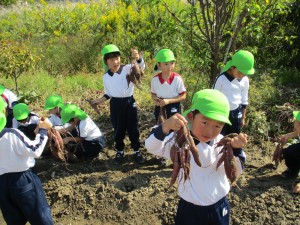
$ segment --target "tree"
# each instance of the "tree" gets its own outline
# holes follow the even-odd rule
[[[11,77],[14,81],[17,95],[19,93],[17,79],[25,72],[29,71],[29,70],[34,68],[37,61],[41,60],[40,59],[39,57],[33,54],[29,46],[23,43],[16,42],[12,41],[1,41],[0,44],[0,74],[6,77],[6,78]]]
[[[240,33],[244,27],[254,19],[249,17],[251,10],[258,10],[256,6],[260,5],[264,5],[263,9],[259,8],[261,10],[266,13],[272,9],[273,9],[276,4],[276,0],[271,3],[267,0],[262,1],[262,0],[255,1],[247,0],[243,1],[227,0],[187,0],[191,7],[186,17],[179,16],[172,12],[169,5],[163,2],[164,5],[176,21],[179,22],[186,32],[192,35],[185,35],[189,39],[185,43],[189,43],[193,49],[200,53],[199,58],[205,57],[207,62],[208,62],[206,66],[209,72],[209,76],[210,84],[212,84],[219,73],[220,73],[220,66],[226,63],[229,52],[234,52],[235,43],[237,39],[242,40],[242,36]],[[243,48],[248,47],[243,45],[240,40],[239,48]]]

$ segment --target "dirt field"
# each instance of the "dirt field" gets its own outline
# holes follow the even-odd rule
[[[118,224],[136,225],[173,224],[176,212],[178,199],[176,187],[168,188],[172,169],[171,165],[166,168],[160,166],[159,160],[149,154],[143,149],[147,162],[143,165],[136,165],[131,158],[133,152],[126,148],[126,159],[124,164],[120,166],[113,166],[112,161],[115,154],[112,145],[112,131],[110,125],[101,126],[106,135],[108,145],[98,159],[90,160],[84,160],[75,164],[63,164],[50,157],[44,157],[37,160],[35,170],[41,179],[51,208],[54,220],[57,225]],[[275,144],[271,142],[257,143],[251,141],[245,150],[247,154],[247,161],[246,168],[243,174],[233,186],[228,196],[231,206],[231,224],[238,225],[266,224],[290,225],[300,224],[300,195],[291,194],[292,185],[298,180],[288,180],[281,178],[280,174],[285,168],[283,163],[277,171],[271,162],[271,153],[275,148]],[[141,118],[141,140],[143,141],[147,136],[151,127],[150,122]],[[0,215],[0,225],[5,223]]]

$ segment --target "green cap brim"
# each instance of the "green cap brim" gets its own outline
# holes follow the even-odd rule
[[[6,117],[4,113],[0,113],[0,130],[1,132],[6,125],[6,121],[7,123]]]
[[[225,123],[231,125],[232,125],[232,124],[228,118],[222,115],[219,115],[215,113],[203,112],[205,113],[201,112],[200,113],[209,118],[213,120],[214,120]],[[187,110],[183,113],[184,118],[185,117],[187,117],[187,114],[195,110],[194,108],[191,108]]]

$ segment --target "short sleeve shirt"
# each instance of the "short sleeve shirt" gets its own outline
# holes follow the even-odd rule
[[[151,83],[151,93],[155,94],[160,98],[168,99],[176,97],[185,93],[186,89],[182,78],[179,74],[173,72],[169,78],[168,80],[164,80],[161,73],[158,74],[152,78]]]

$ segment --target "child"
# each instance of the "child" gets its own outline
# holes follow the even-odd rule
[[[180,200],[174,224],[183,225],[187,224],[192,225],[201,223],[202,225],[215,224],[229,224],[229,215],[230,211],[228,202],[226,196],[231,188],[228,179],[231,175],[227,171],[234,168],[239,176],[242,172],[242,164],[245,160],[245,156],[241,148],[247,143],[247,135],[241,133],[236,137],[231,139],[231,145],[235,150],[233,155],[225,163],[223,162],[217,169],[217,163],[223,154],[219,154],[222,148],[215,145],[223,137],[220,133],[225,123],[230,124],[228,119],[229,113],[229,103],[225,96],[217,90],[205,89],[194,94],[191,108],[186,111],[183,115],[175,114],[160,125],[153,129],[150,135],[146,140],[145,144],[148,151],[153,154],[158,156],[162,156],[170,159],[170,150],[175,141],[172,138],[174,132],[168,133],[172,130],[177,131],[190,122],[191,134],[197,148],[202,167],[200,167],[196,164],[191,153],[189,180],[178,179],[178,193],[181,199]]]
[[[12,127],[12,123],[13,115],[12,108],[18,103],[18,99],[16,95],[11,91],[7,89],[2,85],[0,85],[0,94],[3,99],[7,104],[7,121],[6,126],[7,128],[11,128]]]
[[[220,91],[225,94],[229,102],[230,106],[230,114],[229,119],[232,125],[225,124],[225,125],[221,133],[225,135],[232,133],[240,133],[242,127],[244,126],[246,117],[246,110],[248,102],[249,78],[245,75],[250,75],[254,74],[254,56],[249,52],[244,50],[240,50],[234,54],[231,60],[227,62],[223,70],[224,72],[216,78],[213,88]]]
[[[151,81],[151,91],[152,97],[155,103],[155,107],[154,114],[157,122],[160,112],[160,107],[164,107],[166,114],[166,119],[177,113],[181,113],[181,107],[180,102],[186,100],[186,89],[182,78],[178,73],[173,72],[175,65],[175,59],[174,55],[172,51],[168,49],[162,49],[156,54],[155,58],[158,67],[162,72],[153,77]]]
[[[285,163],[288,168],[288,169],[281,174],[285,178],[295,178],[297,177],[300,170],[300,144],[299,142],[295,144],[293,144],[284,149],[283,150],[283,158],[285,159]],[[300,132],[300,111],[295,111],[293,112],[294,120],[294,131],[281,136],[280,139],[283,146],[289,139],[294,138],[299,138]]]
[[[41,154],[47,141],[47,129],[51,128],[52,125],[48,119],[39,122],[36,137],[34,141],[29,140],[23,133],[16,129],[9,128],[5,128],[6,118],[2,111],[0,114],[0,193],[0,206],[3,217],[7,224],[26,224],[26,222],[33,224],[54,225],[50,210],[41,182],[36,174],[31,171],[31,169],[35,163],[35,158],[38,158]]]
[[[70,142],[74,142],[78,143],[75,150],[74,154],[78,157],[84,156],[89,157],[97,157],[104,146],[104,139],[100,130],[87,114],[75,105],[73,104],[68,104],[62,108],[61,114],[62,122],[63,124],[68,123],[72,125],[76,128],[78,135],[77,137],[64,137],[63,141],[65,145]]]
[[[50,115],[49,119],[55,129],[59,131],[65,131],[63,130],[69,131],[75,128],[71,126],[71,125],[67,123],[64,126],[62,123],[61,117],[60,112],[61,114],[61,108],[64,106],[62,102],[62,97],[58,95],[51,95],[46,99],[44,108],[45,110],[49,110]]]
[[[130,73],[131,64],[121,65],[121,58],[120,60],[121,53],[117,46],[110,44],[102,48],[101,54],[103,57],[103,62],[108,68],[107,72],[103,75],[104,96],[92,102],[95,104],[101,104],[110,98],[110,116],[114,131],[114,135],[115,147],[117,151],[114,161],[115,166],[122,163],[124,158],[124,146],[125,148],[124,139],[127,130],[131,144],[134,151],[134,160],[139,163],[144,163],[145,161],[140,151],[140,142],[139,138],[137,106],[133,96],[134,86],[132,82],[128,84],[125,76]],[[131,58],[133,58],[143,70],[145,67],[144,59],[139,55],[137,50],[132,49],[131,54]]]
[[[14,114],[13,123],[13,128],[15,128],[21,130],[29,139],[34,140],[36,135],[35,133],[35,129],[36,129],[39,122],[39,116],[33,112],[30,112],[27,105],[24,103],[17,103],[13,108],[13,116]]]

